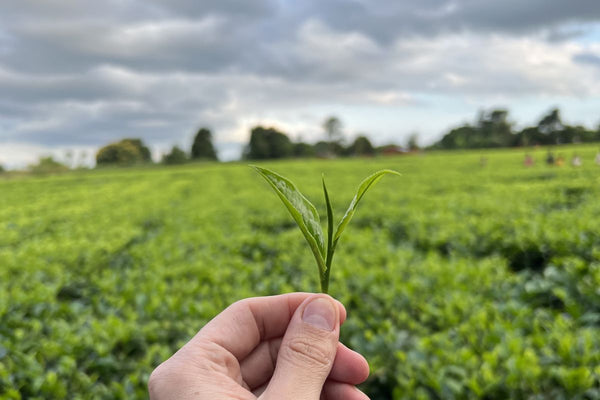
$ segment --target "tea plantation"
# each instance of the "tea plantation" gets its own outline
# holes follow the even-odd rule
[[[576,150],[584,162],[582,167],[544,165],[545,149],[532,152],[537,164],[523,167],[524,150],[440,153],[371,159],[290,161],[260,164],[292,179],[325,216],[320,179],[324,171],[337,220],[343,214],[361,178],[381,168],[400,170],[402,177],[386,177],[366,195],[338,246],[329,291],[346,305],[349,318],[342,328],[342,341],[367,356],[372,374],[362,388],[373,399],[600,399],[600,166],[592,163],[597,147],[555,148],[569,158]],[[184,166],[74,172],[56,176],[0,179],[0,399],[145,399],[149,373],[227,305],[241,298],[295,291],[318,291],[319,283],[315,262],[299,230],[265,182],[245,164],[201,164]]]

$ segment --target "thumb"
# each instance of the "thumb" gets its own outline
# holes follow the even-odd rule
[[[325,382],[334,362],[338,343],[340,322],[339,309],[332,298],[326,295],[315,295],[305,300],[296,311],[289,324],[280,347],[273,376],[261,399],[293,400],[318,400]]]

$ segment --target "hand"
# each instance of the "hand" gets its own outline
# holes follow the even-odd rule
[[[149,380],[149,391],[151,400],[181,399],[216,400],[368,400],[367,396],[354,387],[367,378],[369,370],[365,359],[339,342],[339,330],[346,317],[346,311],[342,304],[328,296],[306,293],[293,293],[284,295],[246,299],[235,303],[214,318],[174,355],[155,369]]]

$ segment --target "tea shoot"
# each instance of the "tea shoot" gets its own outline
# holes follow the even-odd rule
[[[327,212],[327,237],[326,242],[321,226],[319,215],[315,207],[297,188],[290,180],[268,169],[251,165],[270,185],[284,204],[304,236],[314,256],[318,267],[321,289],[322,293],[328,293],[330,275],[333,257],[335,251],[341,235],[352,218],[360,201],[366,192],[386,174],[401,175],[397,172],[387,169],[376,172],[362,181],[346,212],[337,225],[334,234],[333,223],[333,213],[331,203],[325,182],[324,176],[321,177]]]

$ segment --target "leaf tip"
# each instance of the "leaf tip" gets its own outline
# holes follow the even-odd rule
[[[381,172],[383,172],[399,176],[402,176],[402,174],[397,171],[389,169],[385,169]]]

